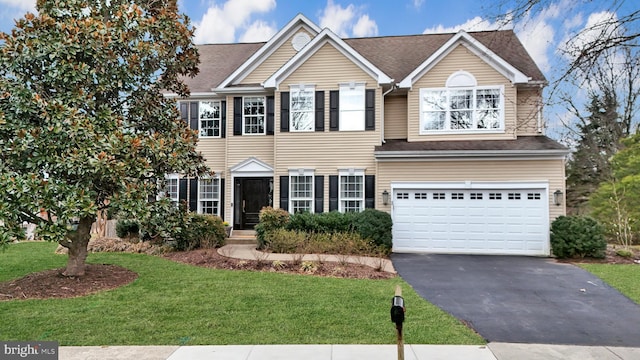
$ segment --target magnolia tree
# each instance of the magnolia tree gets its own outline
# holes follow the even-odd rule
[[[180,172],[189,176],[198,176],[208,172],[195,148],[197,137],[179,118],[175,102],[162,96],[164,91],[186,96],[189,88],[179,79],[197,74],[198,54],[192,42],[193,29],[187,17],[178,13],[176,0],[37,0],[38,15],[28,13],[18,21],[10,34],[0,33],[0,225],[0,245],[21,237],[24,222],[36,224],[37,236],[68,248],[67,276],[83,276],[91,227],[98,211],[109,208],[144,219],[162,202],[150,204],[147,200],[158,192],[158,180],[170,173]]]

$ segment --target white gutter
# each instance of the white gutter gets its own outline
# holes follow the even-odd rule
[[[427,159],[436,158],[463,158],[498,157],[514,157],[512,158],[523,157],[539,156],[546,157],[565,157],[569,152],[569,150],[455,150],[457,151],[449,150],[434,151],[424,150],[415,150],[413,151],[374,151],[374,156],[378,159],[414,159],[423,158]]]
[[[234,87],[230,88],[215,88],[211,90],[217,92],[215,93],[226,94],[240,93],[244,94],[251,93],[251,94],[256,93],[264,93],[268,92],[265,88],[261,87]]]
[[[396,84],[393,83],[393,78],[392,80],[392,84],[390,89],[382,94],[381,115],[381,144],[385,144],[384,135],[385,114],[384,112],[385,104],[385,100],[384,102],[386,95],[397,89]]]

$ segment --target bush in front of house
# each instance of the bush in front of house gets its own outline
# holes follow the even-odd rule
[[[136,238],[139,236],[140,226],[138,222],[134,220],[123,219],[119,219],[116,223],[116,234],[119,238],[126,239]]]
[[[275,230],[285,228],[290,219],[290,214],[286,211],[282,209],[275,209],[271,207],[265,207],[260,211],[259,218],[259,223],[254,228],[255,231],[259,249],[265,249],[267,238],[267,234]]]
[[[392,220],[390,214],[385,212],[373,209],[366,209],[358,214],[357,212],[354,221],[354,227],[356,232],[364,239],[369,239],[377,246],[381,246],[390,250],[392,246]]]
[[[226,232],[223,220],[218,216],[205,214],[189,213],[185,226],[182,230],[178,239],[176,239],[176,248],[179,250],[187,250],[201,248],[214,248],[223,246],[226,239]]]
[[[551,226],[551,232],[550,239],[553,254],[559,258],[582,258],[586,257],[601,258],[605,257],[607,243],[604,234],[604,228],[596,221],[590,217],[582,216],[561,216],[555,219]]]

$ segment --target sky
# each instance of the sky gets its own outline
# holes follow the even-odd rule
[[[558,50],[563,48],[568,41],[584,41],[570,36],[603,18],[617,15],[609,11],[612,1],[551,0],[544,10],[536,14],[502,26],[491,20],[493,15],[502,10],[510,10],[514,0],[494,0],[490,2],[474,0],[452,0],[448,1],[434,0],[178,0],[180,10],[189,16],[196,29],[194,40],[195,44],[267,41],[300,12],[322,28],[327,27],[342,37],[390,36],[440,32],[455,32],[461,29],[468,31],[507,28],[514,30],[525,47],[548,79],[553,80],[565,60]],[[0,31],[7,32],[14,26],[14,19],[23,16],[26,11],[35,12],[35,0],[0,0]],[[558,131],[559,120],[568,115],[559,108],[547,108],[545,115],[548,125],[548,133]],[[629,0],[621,6],[633,7],[636,0]],[[498,9],[496,4],[501,4],[502,8]]]

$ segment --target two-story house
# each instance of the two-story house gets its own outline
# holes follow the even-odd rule
[[[370,207],[391,213],[393,221],[393,251],[418,251],[451,253],[549,255],[549,223],[564,212],[564,160],[568,149],[542,134],[541,99],[546,79],[512,31],[499,31],[344,39],[299,14],[266,43],[248,43],[200,45],[200,75],[186,81],[191,91],[190,99],[178,99],[182,118],[199,131],[199,148],[216,177],[207,179],[180,179],[178,175],[169,176],[169,192],[177,199],[188,199],[192,211],[220,215],[237,229],[251,229],[257,222],[261,207],[272,206],[293,212],[359,211]]]

